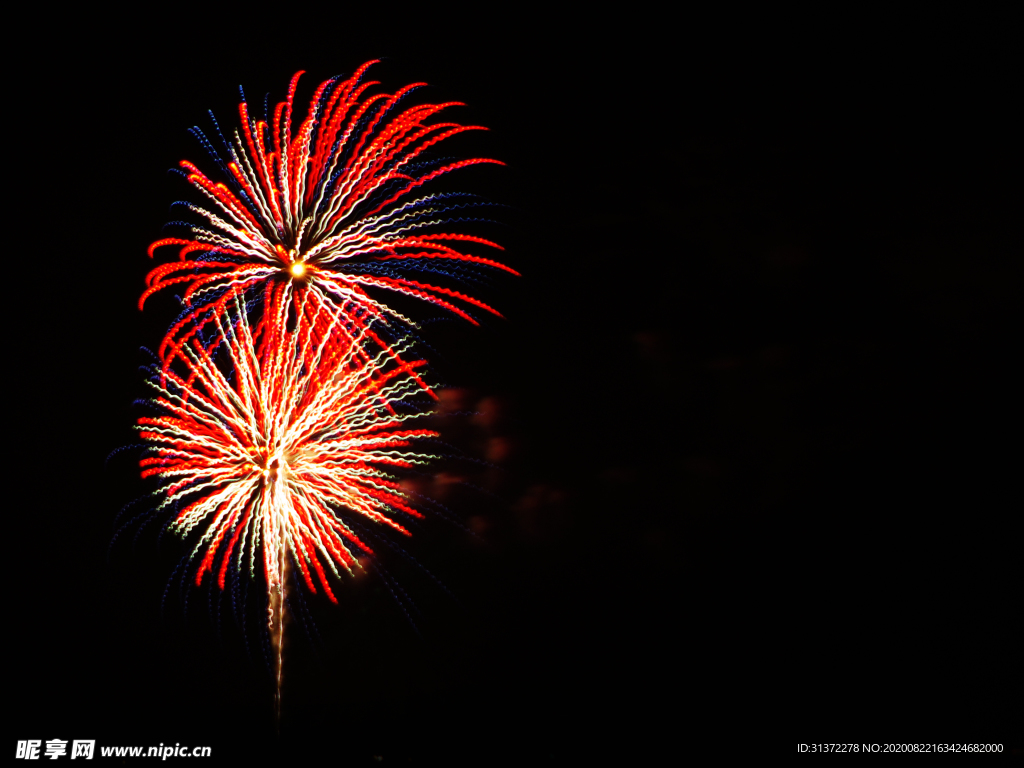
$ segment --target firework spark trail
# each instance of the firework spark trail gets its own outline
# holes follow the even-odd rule
[[[331,78],[316,88],[305,118],[293,135],[292,109],[300,71],[292,79],[286,100],[277,105],[272,119],[254,120],[244,99],[239,106],[241,125],[230,142],[223,140],[227,162],[198,128],[192,129],[226,176],[227,184],[213,182],[192,163],[182,160],[188,181],[214,204],[216,212],[187,203],[190,210],[207,221],[208,226],[190,225],[192,238],[164,238],[151,244],[148,255],[165,246],[181,246],[177,260],[157,266],[149,273],[139,306],[157,291],[176,285],[185,287],[183,299],[196,311],[171,327],[158,351],[165,364],[193,336],[222,314],[238,293],[257,286],[268,286],[266,310],[273,313],[283,299],[283,285],[294,281],[351,311],[379,319],[389,317],[413,324],[391,308],[371,298],[365,288],[385,289],[428,301],[478,325],[478,321],[460,303],[501,316],[492,307],[455,289],[413,279],[407,275],[426,272],[457,278],[467,268],[518,273],[498,261],[457,250],[450,243],[474,244],[502,250],[498,244],[472,235],[433,231],[451,221],[450,213],[466,205],[449,202],[459,196],[438,194],[409,199],[410,192],[455,169],[485,163],[504,164],[485,157],[448,162],[428,159],[423,152],[451,136],[486,127],[448,122],[428,123],[437,113],[462,103],[426,104],[397,110],[400,100],[426,83],[411,84],[391,94],[363,95],[375,82],[361,82],[372,61],[364,64],[349,79]],[[386,270],[365,268],[374,264],[391,267]]]
[[[351,514],[409,535],[403,520],[422,517],[390,472],[427,463],[436,457],[407,449],[418,439],[438,436],[434,431],[408,428],[406,422],[420,415],[423,387],[413,372],[424,361],[404,362],[376,343],[370,321],[360,321],[358,308],[338,305],[309,290],[292,295],[297,320],[289,331],[283,302],[276,317],[264,316],[254,330],[238,296],[211,322],[217,335],[205,346],[198,335],[177,348],[171,366],[155,371],[147,383],[156,390],[158,416],[139,418],[137,429],[149,448],[140,462],[143,477],[156,476],[163,507],[181,507],[169,526],[183,537],[205,526],[191,553],[197,586],[209,572],[223,590],[229,567],[256,577],[256,551],[262,551],[262,567],[268,590],[268,621],[274,653],[279,705],[283,627],[288,568],[294,566],[308,589],[317,593],[317,585],[336,603],[325,567],[337,578],[362,566],[357,556],[374,553],[344,520]]]

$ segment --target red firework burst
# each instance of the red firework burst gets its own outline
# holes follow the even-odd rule
[[[215,183],[190,162],[181,161],[189,182],[212,201],[219,213],[189,204],[210,226],[190,225],[191,238],[164,238],[150,245],[149,254],[164,246],[180,246],[178,261],[162,264],[149,273],[139,307],[153,294],[174,285],[185,286],[184,299],[191,311],[170,328],[158,351],[166,362],[200,330],[223,314],[238,294],[263,283],[267,289],[265,309],[274,315],[284,301],[288,285],[314,293],[362,316],[410,321],[368,295],[365,287],[380,288],[420,298],[476,324],[476,319],[456,301],[498,315],[495,309],[457,290],[408,277],[420,271],[458,279],[469,269],[515,271],[497,261],[457,250],[451,243],[501,247],[481,237],[434,231],[450,222],[453,210],[480,203],[464,195],[436,194],[413,198],[409,194],[431,180],[458,168],[499,161],[480,157],[450,163],[426,155],[427,149],[456,134],[485,127],[447,122],[428,122],[443,110],[461,103],[427,104],[396,110],[401,99],[424,83],[409,85],[392,94],[364,95],[377,82],[360,82],[372,61],[361,66],[350,79],[331,78],[316,88],[305,119],[293,133],[291,111],[300,71],[292,79],[286,100],[276,105],[272,119],[254,120],[244,99],[240,105],[241,128],[225,146],[226,162],[201,132],[193,129],[224,171],[227,183]]]
[[[148,381],[157,391],[158,416],[138,419],[139,431],[151,449],[140,462],[143,477],[157,476],[164,505],[181,507],[170,527],[183,535],[205,525],[192,557],[202,557],[194,578],[197,584],[213,570],[222,589],[231,562],[241,571],[247,558],[252,574],[257,548],[263,551],[263,567],[271,597],[283,588],[285,561],[294,561],[307,587],[316,593],[316,582],[335,601],[325,567],[336,575],[358,566],[357,553],[373,554],[343,520],[354,514],[408,535],[400,519],[421,517],[389,471],[428,462],[433,457],[405,450],[416,440],[437,435],[430,430],[405,428],[405,422],[420,415],[415,399],[423,390],[413,372],[423,361],[403,362],[375,345],[365,329],[347,322],[351,313],[307,291],[300,299],[298,327],[288,332],[284,317],[253,329],[239,300],[214,321],[217,338],[206,346],[197,338],[178,348],[179,364]]]

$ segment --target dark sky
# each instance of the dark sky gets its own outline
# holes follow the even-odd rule
[[[158,24],[95,16],[23,30],[33,52],[8,70],[15,103],[11,205],[30,219],[28,243],[10,228],[14,357],[8,370],[15,429],[8,489],[13,604],[9,614],[13,739],[96,738],[100,745],[212,744],[216,756],[317,753],[357,765],[437,758],[486,765],[513,754],[533,765],[618,749],[636,759],[715,738],[732,750],[763,729],[778,741],[999,741],[1021,745],[1019,498],[1010,482],[1020,457],[1009,411],[1018,366],[1021,263],[1019,122],[1012,108],[1011,60],[994,20],[930,27],[849,19],[841,25],[632,17],[555,21],[511,14],[477,19],[371,14],[289,24],[223,24],[176,9]],[[172,316],[169,302],[137,310],[150,242],[160,237],[171,201],[195,197],[168,169],[184,158],[211,167],[187,128],[208,125],[207,108],[233,128],[239,83],[253,102],[280,100],[294,70],[309,71],[300,93],[373,57],[385,90],[423,79],[433,86],[420,99],[466,101],[453,119],[490,126],[490,133],[452,140],[445,154],[497,157],[508,164],[455,173],[449,183],[506,205],[488,231],[523,277],[499,282],[479,295],[508,318],[473,330],[453,322],[427,326],[438,375],[478,417],[449,417],[444,427],[469,454],[499,461],[499,472],[453,463],[435,489],[478,536],[441,522],[426,525],[413,550],[454,597],[417,570],[392,566],[421,613],[417,635],[378,579],[350,584],[339,608],[311,600],[319,639],[292,624],[280,748],[274,733],[270,679],[226,614],[218,623],[205,589],[159,613],[164,585],[183,549],[174,539],[130,528],[106,556],[118,509],[143,490],[129,453],[103,463],[112,449],[132,442],[143,345],[155,345]]]

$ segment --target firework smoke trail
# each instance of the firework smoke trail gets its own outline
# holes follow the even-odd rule
[[[317,593],[317,585],[336,603],[326,568],[337,578],[362,566],[357,555],[374,553],[345,522],[346,515],[358,515],[408,535],[402,519],[421,518],[390,471],[424,464],[436,457],[406,449],[419,439],[438,436],[434,431],[408,428],[406,423],[422,414],[423,384],[412,372],[424,361],[404,362],[375,342],[369,322],[359,322],[359,308],[336,305],[312,291],[286,292],[286,300],[253,328],[238,296],[211,322],[216,332],[206,344],[198,334],[175,350],[175,358],[149,378],[159,416],[139,418],[137,430],[149,448],[140,462],[143,477],[156,476],[163,507],[181,507],[169,526],[183,537],[205,526],[190,556],[199,563],[193,579],[198,586],[208,572],[223,590],[229,567],[255,578],[259,549],[268,591],[268,624],[275,658],[276,706],[279,715],[285,594],[288,568],[293,565],[308,589]],[[287,303],[295,308],[294,330],[288,330]]]
[[[276,105],[272,118],[254,119],[244,98],[239,107],[241,127],[228,142],[214,123],[225,152],[223,157],[197,127],[192,130],[219,166],[227,183],[215,183],[189,161],[181,161],[188,181],[216,206],[212,211],[188,203],[186,207],[209,223],[203,226],[174,222],[191,230],[191,238],[164,238],[151,244],[148,255],[165,246],[181,246],[177,260],[160,265],[149,273],[139,307],[153,294],[171,286],[185,286],[184,299],[193,312],[171,326],[158,352],[165,361],[182,345],[223,312],[237,293],[260,285],[268,288],[267,312],[282,302],[283,284],[292,279],[347,309],[377,318],[389,317],[412,323],[365,292],[369,286],[420,298],[478,325],[466,305],[501,316],[492,307],[457,290],[408,277],[422,271],[459,280],[494,269],[519,274],[495,260],[457,250],[451,243],[502,249],[484,238],[436,230],[452,222],[466,220],[459,209],[481,204],[466,195],[434,194],[409,199],[411,193],[431,180],[462,167],[500,161],[474,158],[450,162],[431,158],[425,151],[453,135],[486,127],[448,122],[428,122],[443,110],[462,103],[425,104],[398,110],[398,103],[424,83],[410,84],[392,94],[363,95],[377,81],[361,82],[372,61],[364,64],[349,78],[334,77],[321,83],[311,99],[306,117],[293,133],[292,111],[300,71],[292,78],[286,100]]]

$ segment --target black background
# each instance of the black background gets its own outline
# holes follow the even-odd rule
[[[426,9],[272,19],[219,19],[178,9],[148,21],[95,15],[21,29],[24,56],[7,69],[14,91],[7,185],[12,215],[7,231],[9,331],[15,340],[7,374],[14,428],[8,455],[9,595],[11,739],[95,738],[100,745],[211,744],[216,757],[316,754],[362,764],[440,759],[488,764],[513,755],[529,764],[616,751],[633,758],[756,741],[1021,741],[1020,605],[1018,431],[1013,425],[1021,272],[1019,123],[1014,114],[1013,66],[1000,19],[716,19],[645,16],[564,19],[496,11],[482,17],[435,16]],[[186,130],[214,110],[222,125],[234,127],[239,83],[253,103],[281,100],[292,72],[307,69],[297,103],[321,80],[384,56],[374,75],[387,90],[425,79],[420,101],[464,100],[453,120],[490,126],[490,133],[452,140],[444,154],[497,157],[508,164],[453,173],[451,185],[508,205],[488,233],[507,247],[502,258],[523,274],[479,294],[508,318],[474,330],[453,322],[427,326],[441,380],[462,390],[461,405],[490,417],[451,417],[446,426],[476,455],[506,454],[501,472],[451,471],[496,495],[454,487],[450,502],[477,536],[445,524],[427,525],[414,550],[455,596],[453,600],[422,574],[397,572],[423,614],[416,634],[378,580],[352,582],[338,608],[314,602],[321,643],[290,626],[281,735],[275,736],[271,681],[230,623],[211,619],[203,590],[160,615],[162,587],[181,553],[174,541],[128,531],[106,557],[118,509],[141,490],[130,454],[104,459],[132,438],[142,345],[154,346],[173,315],[170,301],[137,311],[149,243],[160,236],[170,202],[195,197],[168,169],[184,158],[212,166]]]

